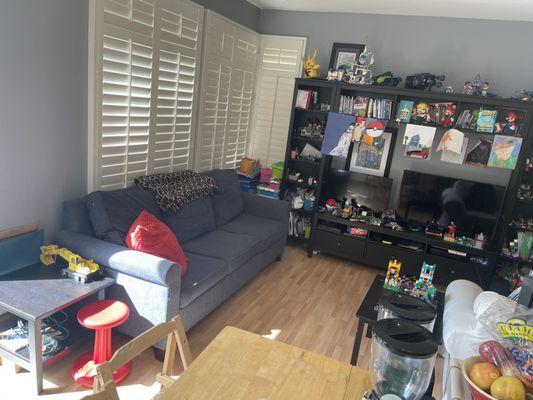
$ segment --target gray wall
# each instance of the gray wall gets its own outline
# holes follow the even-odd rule
[[[494,92],[506,96],[512,95],[514,91],[524,88],[533,88],[533,53],[530,49],[533,38],[533,22],[509,22],[427,17],[386,16],[374,15],[330,13],[294,12],[264,10],[261,14],[259,27],[261,33],[272,34],[304,36],[308,38],[307,47],[308,51],[317,48],[322,72],[327,72],[333,42],[360,43],[368,44],[375,55],[374,73],[379,73],[389,70],[403,77],[416,72],[429,72],[447,75],[446,85],[452,85],[456,91],[461,91],[464,81],[470,79],[477,73],[481,73],[483,79],[491,81]]]
[[[83,195],[86,189],[87,139],[86,121],[87,115],[87,36],[88,2],[79,0],[19,0],[2,2],[0,16],[0,137],[0,230],[31,223],[42,223],[49,237],[59,226],[61,204],[63,200]]]
[[[259,31],[259,21],[261,10],[251,3],[245,0],[192,0],[195,2],[222,15],[255,31]]]

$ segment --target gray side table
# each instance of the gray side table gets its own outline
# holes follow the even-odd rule
[[[85,284],[79,283],[72,279],[61,277],[60,268],[54,265],[48,267],[41,264],[37,264],[0,276],[0,310],[4,310],[13,315],[28,321],[29,331],[29,341],[28,352],[13,352],[6,348],[0,346],[0,357],[11,360],[17,365],[31,372],[32,379],[36,394],[41,394],[43,387],[43,379],[42,375],[43,363],[41,344],[41,324],[43,319],[71,305],[92,295],[97,294],[99,299],[105,299],[105,289],[116,282],[111,278],[103,277],[97,281]],[[47,362],[53,361],[50,358]]]

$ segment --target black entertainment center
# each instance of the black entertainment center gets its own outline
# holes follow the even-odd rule
[[[311,214],[310,238],[297,240],[306,244],[310,258],[317,251],[385,269],[390,259],[394,257],[402,261],[402,273],[418,275],[423,261],[437,265],[434,279],[436,283],[447,284],[456,279],[468,279],[488,288],[499,259],[515,204],[521,173],[533,136],[530,132],[532,125],[533,107],[530,102],[495,98],[362,85],[316,79],[296,79],[293,107],[281,191],[282,195],[300,190],[315,190],[315,201],[313,211],[298,209],[292,211]],[[346,161],[327,155],[318,160],[296,157],[293,148],[301,149],[307,142],[320,149],[322,138],[304,137],[297,133],[307,121],[327,121],[328,113],[323,104],[329,104],[331,112],[338,112],[342,96],[359,96],[392,100],[393,117],[401,100],[419,99],[438,102],[454,102],[460,111],[474,106],[517,111],[523,115],[522,130],[523,144],[515,170],[510,172],[507,184],[477,181],[475,173],[465,179],[443,170],[438,173],[426,173],[421,166],[418,171],[401,168],[392,161],[392,149],[389,154],[384,176],[375,176],[349,171],[353,143]],[[373,223],[371,219],[344,218],[323,208],[328,198],[349,199],[353,196],[362,205],[374,210],[384,210],[392,203],[402,226],[399,230]],[[457,226],[457,234],[471,237],[482,231],[487,239],[485,246],[475,246],[445,240],[441,237],[426,234],[423,228],[427,220],[437,220],[441,226],[447,226],[452,220]],[[305,109],[296,108],[298,89],[315,91],[319,101]],[[392,172],[402,180],[395,199],[391,199]],[[405,124],[390,120],[386,130],[396,136]],[[296,185],[287,178],[298,171],[302,179]],[[487,134],[461,129],[471,135],[483,137]]]

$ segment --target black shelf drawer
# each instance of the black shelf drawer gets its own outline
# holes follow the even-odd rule
[[[317,249],[325,253],[331,254],[336,256],[353,259],[355,261],[362,261],[364,255],[365,245],[365,240],[360,238],[351,237],[341,234],[332,233],[318,229],[316,233],[315,241]]]
[[[376,243],[373,243],[369,241],[367,245],[366,254],[366,259],[368,263],[381,269],[386,270],[389,262],[391,258],[395,258],[402,262],[401,273],[404,274],[408,274],[418,276],[422,265],[423,258],[423,254],[413,251],[395,246]]]
[[[425,261],[428,263],[437,265],[434,276],[434,280],[436,283],[447,284],[458,279],[464,279],[472,281],[482,285],[483,287],[483,282],[480,282],[479,275],[476,270],[476,268],[483,268],[483,267],[473,263],[469,263],[465,257],[465,261],[456,260],[445,257],[436,256],[432,254],[428,254]]]

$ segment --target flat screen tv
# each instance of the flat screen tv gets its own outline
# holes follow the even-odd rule
[[[397,211],[400,217],[424,224],[431,220],[435,219],[441,227],[448,227],[452,221],[457,226],[457,234],[471,237],[482,231],[486,237],[492,237],[500,212],[505,192],[505,187],[455,178],[433,175],[406,170],[403,175]]]
[[[336,169],[330,169],[326,175],[325,189],[321,192],[323,193],[321,201],[324,202],[329,198],[333,198],[340,201],[344,198],[350,199],[355,196],[359,204],[363,205],[370,208],[375,211],[382,211],[388,208],[390,194],[392,183],[392,179]]]

